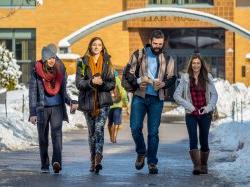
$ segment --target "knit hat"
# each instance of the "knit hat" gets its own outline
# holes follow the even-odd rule
[[[47,49],[48,47],[56,56],[57,50],[57,46],[55,44],[51,43],[47,45]]]
[[[55,58],[56,56],[56,54],[51,51],[53,50],[51,50],[47,47],[43,47],[42,50],[42,61],[44,62],[50,59],[51,58]]]

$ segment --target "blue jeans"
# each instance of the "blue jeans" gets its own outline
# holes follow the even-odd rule
[[[186,122],[186,124],[189,136],[190,150],[194,149],[198,149],[198,145],[197,128],[197,124],[199,127],[199,134],[200,150],[205,152],[208,151],[209,151],[208,139],[210,124],[211,126],[212,114],[210,113],[199,116],[197,116],[190,114],[186,114],[185,118]]]
[[[137,96],[133,96],[131,107],[130,126],[133,138],[136,146],[136,150],[137,154],[146,154],[147,152],[147,163],[150,164],[157,164],[158,160],[157,157],[157,153],[159,141],[158,130],[160,125],[162,109],[163,109],[163,101],[159,100],[158,96],[145,95],[145,99],[141,97]],[[148,126],[148,148],[146,152],[146,148],[142,131],[143,127],[143,121],[146,114],[147,114],[148,118],[147,124]]]

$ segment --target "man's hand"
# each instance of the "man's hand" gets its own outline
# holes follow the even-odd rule
[[[36,123],[37,125],[37,116],[31,116],[30,118],[30,122],[35,125]]]
[[[157,91],[165,86],[165,83],[161,81],[160,82],[157,78],[156,80],[154,80],[153,86],[155,91]]]
[[[146,90],[148,83],[144,82],[142,82],[139,84],[140,90],[144,90],[142,91]]]

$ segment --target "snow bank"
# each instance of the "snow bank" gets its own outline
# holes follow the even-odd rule
[[[213,166],[211,166],[211,170],[214,170],[220,176],[235,182],[244,182],[249,183],[250,181],[249,167],[250,163],[250,120],[248,119],[242,123],[234,122],[229,118],[216,122],[215,127],[211,131],[212,140],[211,141],[212,153],[216,160],[217,160]],[[248,108],[244,114],[249,115],[250,110]]]

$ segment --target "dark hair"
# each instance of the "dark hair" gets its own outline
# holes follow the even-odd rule
[[[161,38],[165,39],[164,33],[160,30],[156,30],[152,31],[150,38],[152,42],[153,37],[154,38],[158,38],[157,39]]]
[[[200,55],[199,53],[194,53],[191,57],[189,61],[188,68],[187,67],[187,72],[189,75],[191,86],[195,86],[194,82],[194,78],[192,66],[192,63],[194,59],[199,59],[201,63],[201,67],[200,72],[198,78],[198,83],[197,87],[198,89],[200,88],[205,89],[206,87],[206,85],[208,81],[208,70],[206,66],[206,64],[204,60]]]
[[[88,48],[85,54],[86,54],[92,55],[91,47],[93,43],[97,40],[100,40],[102,44],[103,47],[101,52],[104,54],[105,53],[107,53],[107,50],[102,39],[99,37],[95,37],[91,39],[88,45]]]

